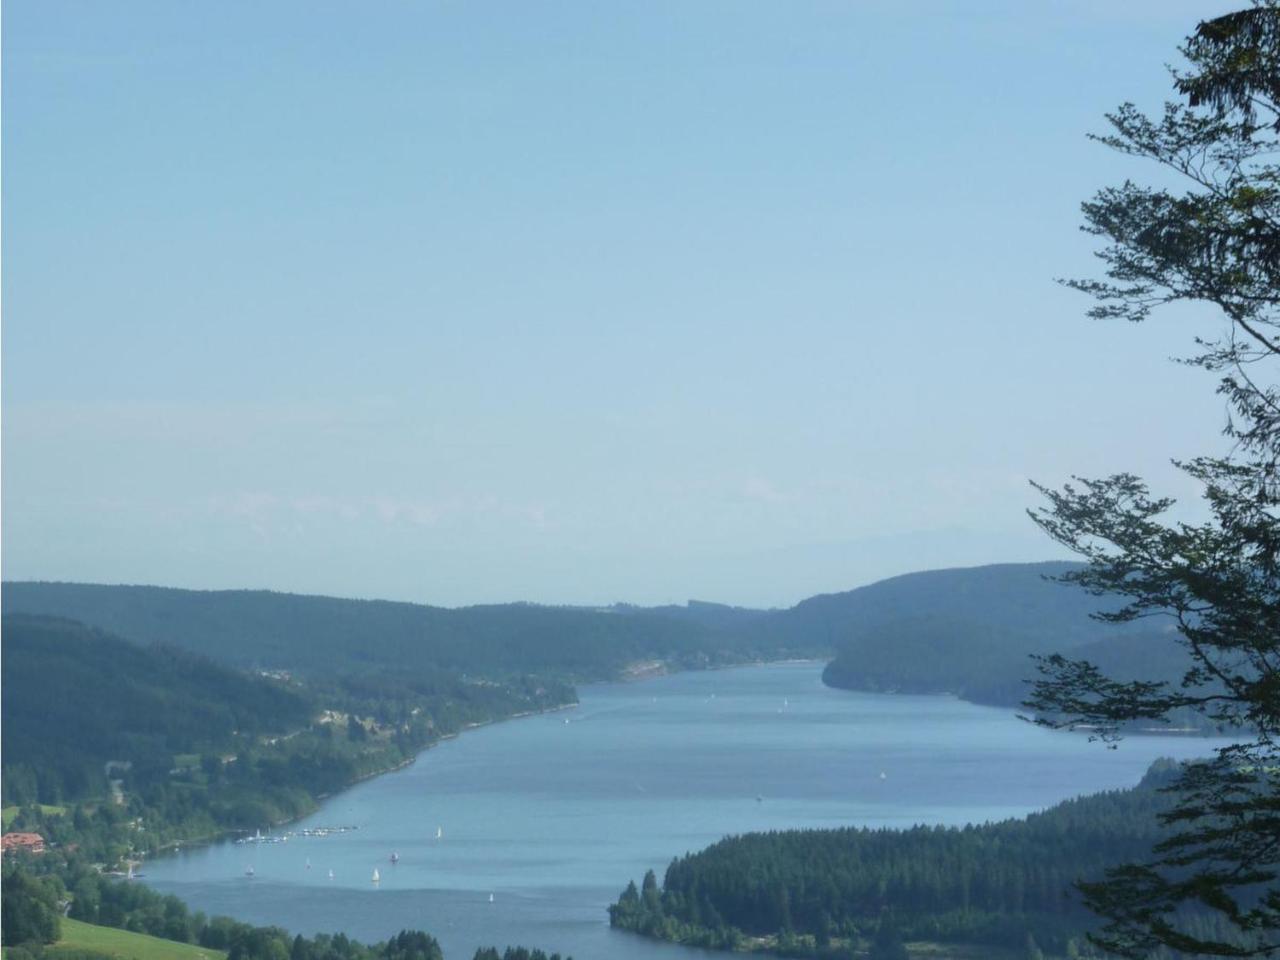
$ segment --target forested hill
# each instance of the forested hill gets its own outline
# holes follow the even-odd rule
[[[141,586],[111,586],[67,583],[9,582],[3,585],[4,610],[66,617],[99,626],[138,641],[171,643],[234,665],[327,674],[361,671],[436,669],[496,678],[531,672],[581,679],[612,678],[636,660],[662,660],[685,667],[830,652],[826,642],[768,633],[747,634],[730,627],[754,619],[754,613],[711,604],[653,610],[620,606],[604,610],[513,604],[448,609],[401,602],[354,600],[259,591],[200,591]]]
[[[434,741],[474,724],[573,703],[573,688],[553,678],[471,679],[443,670],[384,671],[350,676],[277,678],[252,675],[173,646],[136,644],[98,629],[62,619],[5,613],[0,691],[3,769],[0,773],[0,796],[5,806],[21,805],[25,826],[55,840],[93,846],[103,860],[120,854],[122,820],[138,818],[147,826],[123,833],[136,852],[176,841],[211,837],[227,827],[262,827],[313,810],[316,800],[364,776],[397,766]],[[41,815],[36,804],[77,808],[77,816]]]
[[[789,609],[764,611],[693,601],[686,605],[646,608],[622,604],[602,609],[510,604],[452,609],[389,601],[367,601],[255,591],[198,591],[154,587],[21,582],[3,584],[3,609],[71,618],[107,629],[142,643],[171,643],[235,666],[279,669],[324,676],[442,671],[454,674],[506,679],[528,673],[582,680],[617,677],[632,662],[660,660],[679,668],[798,656],[836,655],[824,677],[831,685],[856,689],[954,693],[979,702],[1014,706],[1024,698],[1032,653],[1088,651],[1089,657],[1124,674],[1131,663],[1175,678],[1184,667],[1176,644],[1150,643],[1152,626],[1116,628],[1089,618],[1102,601],[1077,588],[1051,581],[1076,565],[1056,562],[928,571],[900,576],[842,593],[814,596]]]
[[[836,649],[857,633],[890,626],[913,618],[984,624],[1002,632],[1026,637],[1031,645],[1076,645],[1101,638],[1106,628],[1089,617],[1099,606],[1099,600],[1080,589],[1050,580],[1080,566],[1069,561],[997,565],[923,571],[894,577],[844,592],[814,596],[789,609],[774,612],[747,626],[748,631],[767,633],[777,638],[803,636],[824,641]]]
[[[909,574],[846,593],[812,598],[780,616],[790,622],[779,640],[801,630],[830,637],[836,655],[823,674],[827,684],[841,688],[919,693],[952,693],[976,702],[1015,707],[1024,700],[1037,671],[1030,655],[1054,653],[1090,660],[1121,680],[1139,676],[1176,680],[1189,665],[1184,651],[1151,621],[1120,625],[1098,622],[1089,615],[1108,606],[1109,601],[1053,579],[1077,566],[1068,562],[993,566]]]
[[[707,946],[743,946],[747,937],[771,938],[767,945],[784,954],[851,956],[891,924],[900,939],[1022,949],[1031,937],[1054,955],[1071,954],[1068,940],[1079,940],[1094,921],[1070,889],[1077,878],[1096,878],[1111,864],[1146,856],[1160,836],[1156,812],[1167,808],[1170,800],[1160,790],[1177,767],[1170,761],[1159,761],[1136,790],[1106,793],[1069,801],[1027,818],[962,828],[920,827],[905,830],[851,828],[757,833],[727,838],[695,854],[672,861],[660,888],[651,873],[638,890],[633,882],[610,910],[613,925],[654,937]]]
[[[270,734],[284,734],[310,722],[311,707],[300,693],[265,679],[245,675],[173,647],[144,648],[82,624],[51,618],[7,614],[3,619],[3,683],[0,691],[5,781],[56,778],[56,783],[45,783],[59,799],[93,794],[101,789],[107,761],[129,761],[129,779],[145,778],[154,771],[144,769],[152,759],[166,776],[176,753],[235,752],[236,745]],[[35,795],[33,784],[5,782],[6,793]]]

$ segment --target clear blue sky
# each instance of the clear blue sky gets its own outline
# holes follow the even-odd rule
[[[1205,375],[1168,362],[1217,322],[1189,312],[1137,327],[1087,321],[1085,298],[1055,286],[1054,277],[1097,274],[1077,208],[1099,186],[1154,173],[1085,139],[1123,99],[1157,107],[1170,91],[1165,67],[1197,20],[1234,6],[1207,2],[699,2],[227,2],[6,0],[3,11],[3,556],[5,577],[273,589],[457,604],[517,599],[580,603],[706,599],[774,606],[912,569],[1061,556],[1023,514],[1038,499],[1027,483],[1132,469],[1177,496],[1191,491],[1168,461],[1219,448],[1224,409]]]

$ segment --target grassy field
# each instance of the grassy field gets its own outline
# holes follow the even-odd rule
[[[0,826],[7,831],[19,812],[19,806],[8,806],[0,810]],[[62,815],[66,813],[66,807],[41,804],[40,807],[43,813],[47,815]]]
[[[59,948],[93,950],[121,960],[226,960],[224,952],[181,943],[63,918],[62,923],[62,937],[57,944],[48,949],[48,955],[57,956]]]

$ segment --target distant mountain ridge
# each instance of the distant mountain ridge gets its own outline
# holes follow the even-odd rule
[[[834,656],[823,677],[830,685],[854,689],[947,692],[985,703],[1016,705],[1025,696],[1031,654],[1088,650],[1097,660],[1159,667],[1162,675],[1177,676],[1180,661],[1174,644],[1148,644],[1133,638],[1153,635],[1150,627],[1106,625],[1090,617],[1106,600],[1053,580],[1080,566],[1068,561],[943,569],[902,575],[843,592],[814,596],[783,610],[757,610],[700,601],[651,608],[622,604],[599,608],[503,604],[450,609],[396,601],[356,600],[247,590],[201,591],[156,587],[6,581],[0,595],[5,611],[66,617],[145,643],[169,643],[235,666],[321,672],[429,668],[482,676],[546,673],[582,680],[613,678],[635,661],[661,660],[681,668],[796,656]]]
[[[750,635],[723,627],[756,616],[716,605],[696,603],[686,608],[572,608],[519,603],[450,609],[395,601],[357,600],[247,590],[203,591],[147,586],[121,586],[47,582],[5,582],[0,597],[4,611],[56,616],[91,624],[141,643],[169,643],[238,667],[276,668],[330,674],[342,670],[430,667],[483,676],[544,672],[581,680],[609,679],[620,675],[629,663],[653,658],[688,667],[827,652],[826,647],[802,641],[795,648],[769,634]]]
[[[1071,584],[1054,582],[1081,564],[1054,562],[1034,564],[1006,564],[904,575],[849,592],[812,598],[787,611],[787,630],[826,631],[836,652],[824,672],[824,682],[837,688],[910,693],[950,693],[974,702],[1003,706],[1019,706],[1029,692],[1029,682],[1039,676],[1031,656],[1054,653],[1089,660],[1117,679],[1146,678],[1176,682],[1190,663],[1185,652],[1158,623],[1144,621],[1125,624],[1104,623],[1090,616],[1099,611],[1119,609],[1119,599],[1095,596]]]
[[[851,631],[873,628],[907,618],[942,616],[964,621],[986,623],[1038,637],[1056,637],[1071,645],[1100,638],[1103,627],[1089,617],[1099,606],[1099,600],[1078,589],[1051,581],[1082,565],[1069,562],[1043,562],[940,569],[903,574],[847,591],[813,596],[788,609],[769,614],[764,620],[771,629],[822,636],[836,649],[850,637]]]

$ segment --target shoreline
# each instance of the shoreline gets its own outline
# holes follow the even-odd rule
[[[776,659],[755,659],[682,668],[664,660],[653,660],[639,661],[624,668],[623,675],[616,680],[597,680],[579,684],[583,686],[637,682],[681,673],[698,672],[708,672],[751,667],[778,665],[819,664],[830,662],[832,655],[821,657],[792,657]]]
[[[1012,712],[1019,718],[1035,722],[1020,715],[1021,705],[999,703],[967,697],[958,692],[949,690],[919,691],[852,686],[832,684],[823,679],[823,685],[829,689],[842,692],[883,696],[904,696],[928,698],[947,698],[981,708]],[[1119,731],[1121,739],[1130,737],[1180,740],[1191,739],[1218,739],[1227,735],[1217,731],[1185,726],[1171,727],[1147,726],[1139,728]],[[1060,733],[1094,735],[1096,727],[1082,724],[1074,726],[1051,727],[1053,732]]]
[[[313,808],[297,816],[270,822],[268,828],[272,829],[299,822],[317,811],[323,802],[333,799],[362,783],[372,779],[397,772],[414,764],[422,755],[445,741],[455,739],[467,732],[484,727],[513,720],[557,712],[578,707],[578,701],[564,703],[538,710],[528,710],[488,720],[471,722],[456,731],[441,735],[425,745],[411,756],[392,766],[362,774],[345,784],[335,792],[315,795]],[[249,833],[249,828],[226,828],[212,835],[184,841],[176,841],[158,847],[153,853],[143,854],[134,862],[140,864],[146,861],[173,855],[187,849],[207,847],[230,840],[237,836]]]
[[[469,822],[465,831],[461,822],[450,825],[460,810],[469,810],[471,805],[467,797],[480,783],[480,790],[501,794],[524,793],[526,786],[534,790],[531,796],[537,796],[537,788],[543,783],[537,764],[541,758],[537,756],[549,742],[554,750],[553,759],[572,763],[577,757],[612,758],[610,743],[630,742],[619,737],[620,732],[630,730],[641,731],[650,723],[665,724],[671,722],[670,711],[665,704],[649,708],[650,694],[655,694],[659,702],[670,696],[679,723],[687,720],[698,723],[704,716],[713,716],[714,707],[703,709],[700,704],[704,696],[714,690],[721,690],[720,696],[732,703],[731,693],[755,698],[751,702],[762,707],[764,714],[772,714],[775,704],[769,697],[776,692],[779,703],[784,693],[791,693],[791,705],[799,705],[796,691],[802,691],[821,707],[833,707],[831,701],[843,700],[844,691],[824,690],[820,684],[814,683],[819,668],[816,664],[800,662],[744,663],[732,665],[733,672],[742,672],[742,677],[731,677],[691,670],[684,676],[675,676],[651,690],[643,687],[624,686],[616,680],[604,682],[605,686],[585,685],[579,689],[581,712],[585,714],[616,713],[607,707],[639,708],[643,715],[639,719],[629,718],[620,726],[610,726],[599,732],[592,729],[589,742],[590,752],[581,753],[583,744],[561,738],[561,725],[569,704],[547,705],[552,715],[536,724],[507,728],[500,732],[495,730],[488,738],[462,742],[449,750],[451,758],[460,758],[457,767],[452,759],[448,764],[441,764],[442,755],[427,760],[423,770],[408,773],[400,780],[362,790],[359,795],[329,804],[330,809],[310,818],[314,825],[329,821],[360,823],[361,833],[343,839],[344,848],[327,855],[320,846],[309,850],[272,849],[259,854],[265,858],[269,855],[275,858],[277,865],[258,864],[262,876],[269,876],[274,869],[287,884],[297,880],[303,901],[311,894],[302,889],[303,874],[293,877],[290,870],[299,866],[303,853],[309,853],[318,866],[323,866],[322,860],[317,858],[316,850],[321,850],[320,857],[332,856],[344,885],[360,889],[355,882],[347,884],[348,876],[360,880],[357,869],[337,866],[349,859],[358,866],[360,860],[368,851],[381,849],[384,861],[387,850],[398,848],[405,860],[400,866],[411,865],[420,859],[413,845],[422,842],[424,851],[429,850],[429,836],[436,822],[443,822],[451,837],[461,839],[485,834],[485,823],[493,825],[493,819],[487,815]],[[238,848],[223,848],[216,851],[198,851],[186,862],[170,861],[162,867],[149,871],[155,879],[144,882],[158,884],[161,891],[173,893],[204,909],[245,917],[252,913],[256,922],[276,922],[291,927],[307,922],[302,913],[295,918],[289,903],[282,899],[269,910],[264,903],[260,918],[254,911],[254,894],[237,893],[234,899],[219,904],[218,884],[228,878],[233,890],[239,890],[242,885],[234,876],[238,865]],[[636,859],[636,867],[592,870],[590,903],[593,909],[598,900],[603,917],[603,907],[615,899],[617,893],[628,879],[634,878],[637,883],[645,867],[655,867],[660,877],[663,864],[689,850],[690,843],[678,835],[675,841],[659,843],[649,840],[639,846],[641,857],[628,847],[628,857]],[[488,869],[490,858],[484,857],[485,869],[475,872],[481,878],[471,883],[447,879],[441,882],[443,889],[459,888],[474,892],[507,878],[508,872],[521,879],[520,889],[527,891],[537,882],[536,869],[530,868],[526,877],[523,864],[518,872],[515,866],[505,867],[501,859],[493,859],[494,869]],[[615,785],[628,788],[627,777],[632,774],[623,758],[617,767],[617,777],[607,778],[604,770],[591,776],[591,784],[601,786],[600,796],[591,791],[592,804],[599,800],[606,824],[612,815],[607,808]],[[424,905],[430,903],[433,910],[465,909],[456,902],[443,895],[432,880],[421,882],[416,881],[408,885]],[[486,811],[486,815],[498,811],[497,823],[502,826],[498,840],[509,835],[523,839],[538,834],[523,829],[524,821],[520,821],[516,830],[508,831],[504,825],[511,822],[508,812],[513,816],[526,808],[517,801],[511,804],[504,800],[501,805]],[[803,829],[816,826],[804,823],[804,813],[800,814],[801,820],[793,822],[787,812],[780,809],[780,813],[763,815],[769,823],[762,826],[752,826],[751,830],[774,830]],[[571,784],[554,786],[554,791],[570,804],[563,810],[571,813],[585,809],[573,805],[583,802],[580,792]],[[676,807],[672,806],[673,817],[662,816],[663,810],[647,810],[644,815],[644,824],[680,823]],[[617,953],[634,953],[638,956],[650,956],[644,947],[629,948],[620,945],[626,938],[620,935],[622,931],[601,933],[600,939],[618,937]],[[521,760],[521,765],[495,781],[485,769],[496,770],[505,760]],[[707,846],[725,833],[737,833],[726,823],[716,823],[716,817],[708,817],[705,825],[709,831],[720,828],[715,838],[706,840]],[[594,843],[603,837],[612,838],[624,835],[621,827],[607,826],[608,834],[594,829],[584,834]],[[447,793],[465,797],[460,800],[442,797],[440,802],[449,804],[448,809],[441,807],[438,820],[429,810],[437,804],[429,795]],[[665,733],[662,742],[663,750],[652,755],[662,762],[667,747],[675,748],[685,741],[679,735],[668,743]],[[641,797],[642,790],[634,795],[627,789],[627,797],[640,806],[648,807],[657,795]],[[347,932],[353,936],[361,935],[354,932],[358,920],[363,924],[363,914],[353,906]],[[910,721],[918,715],[916,709],[908,702],[899,708],[898,716]],[[942,710],[941,716],[962,718],[969,713],[958,705],[955,709]],[[837,712],[831,719],[847,716],[858,716],[858,711],[836,705]],[[414,821],[412,838],[402,837],[402,822]],[[752,805],[749,789],[740,798],[748,811],[760,809]],[[396,807],[382,807],[378,801],[385,792],[386,797],[395,799]],[[777,734],[768,732],[768,740],[778,736],[798,744],[802,742],[786,733]],[[596,874],[607,874],[615,880],[611,887],[605,882],[596,883]],[[533,810],[540,816],[551,814],[560,815],[561,807],[546,810]],[[390,925],[383,923],[379,929],[390,929],[401,920],[388,914]],[[771,716],[760,717],[763,725],[770,731],[774,730]],[[496,720],[473,725],[469,724],[454,735],[488,724]],[[458,854],[471,866],[476,857],[465,852]],[[168,880],[191,881],[191,886],[169,885]],[[593,913],[592,920],[602,929],[607,922]],[[532,710],[514,711],[505,719],[516,719],[516,712],[537,715]],[[1051,797],[1051,802],[1058,802],[1068,797],[1066,792]],[[894,783],[908,783],[905,778],[901,780],[890,766]],[[576,913],[557,913],[555,918],[578,917]],[[610,950],[600,947],[592,955],[609,955]],[[652,786],[638,771],[635,775],[652,791]],[[455,783],[454,776],[459,769],[464,770],[463,779]],[[845,824],[829,825],[825,824],[816,825],[828,829],[838,829]],[[466,957],[474,945],[468,942],[461,954]],[[302,931],[305,936],[321,929],[306,927]],[[366,929],[362,934],[367,938],[380,935]],[[746,671],[747,666],[755,667],[764,666],[771,669]],[[577,910],[587,902],[585,897],[571,909]],[[552,939],[549,935],[538,942],[548,946]],[[694,849],[701,849],[705,844],[700,840],[692,845]],[[465,901],[483,902],[483,894]],[[709,795],[717,798],[717,805],[723,798],[714,791]],[[331,928],[347,928],[335,920]],[[578,872],[571,867],[564,874],[570,876]],[[666,946],[664,942],[653,941],[653,947]],[[1014,722],[1005,722],[1002,726],[1022,726]],[[433,870],[432,864],[423,859],[426,869]],[[1043,745],[1033,745],[1028,750],[1043,749]],[[496,846],[497,856],[501,858],[502,846]],[[419,808],[427,811],[425,817],[417,814]],[[520,776],[520,772],[529,772],[530,779]],[[874,769],[869,767],[872,779],[868,782],[874,782]],[[645,830],[638,833],[649,836],[653,831]],[[574,949],[574,955],[582,955],[585,951]],[[920,716],[914,723],[920,724],[926,719]],[[498,900],[503,903],[506,898],[501,892]],[[878,735],[867,742],[880,742]],[[1025,816],[1029,811],[1017,811],[1018,815]],[[659,828],[658,837],[665,836],[665,832]],[[931,823],[935,821],[921,818],[920,822]],[[674,799],[678,804],[680,794],[674,794]],[[596,886],[600,887],[600,894],[593,893]],[[564,837],[576,836],[570,830]],[[373,835],[363,836],[367,828]],[[854,694],[850,699],[860,699],[860,695]],[[409,843],[411,849],[405,850],[404,843]],[[206,885],[214,893],[205,893]],[[420,891],[435,890],[431,895]],[[683,706],[686,701],[690,708],[686,711]],[[562,835],[557,832],[554,838],[561,839]],[[468,868],[465,876],[473,877]],[[522,913],[519,918],[523,924],[525,918]],[[750,760],[748,755],[745,759],[749,768]],[[872,704],[872,711],[881,709]],[[462,865],[460,859],[453,867]],[[371,915],[369,926],[374,927]],[[383,881],[386,887],[385,867]],[[201,897],[210,897],[209,903]],[[463,750],[462,755],[453,751]],[[874,786],[870,790],[882,789]],[[597,754],[598,749],[606,752]],[[954,701],[950,696],[944,699]]]
[[[496,724],[573,709],[581,706],[577,699],[542,709],[522,711],[505,716],[465,724],[457,730],[437,737],[412,755],[393,766],[363,774],[349,782],[337,791],[316,796],[313,809],[293,817],[271,822],[269,828],[273,829],[298,822],[315,813],[322,803],[338,796],[366,781],[402,770],[416,763],[419,757],[446,741],[457,739],[466,733]],[[760,659],[683,669],[663,660],[639,661],[650,669],[632,671],[633,665],[627,665],[618,678],[573,683],[575,695],[580,687],[634,683],[687,672],[721,670],[787,664],[824,663],[826,658],[793,658],[774,660]],[[184,850],[212,846],[249,832],[248,828],[227,828],[209,836],[169,843],[158,848],[152,853],[141,855],[138,863],[176,854]]]
[[[467,723],[457,730],[439,736],[413,754],[395,765],[363,774],[350,781],[337,791],[316,796],[314,808],[297,816],[272,822],[271,829],[298,822],[313,814],[322,804],[369,780],[400,771],[412,765],[424,754],[444,742],[457,739],[466,733],[497,724],[579,708],[581,701],[575,700],[536,710],[526,710],[491,719]],[[638,683],[683,673],[719,671],[755,667],[828,663],[831,657],[790,657],[776,660],[757,659],[695,667],[681,667],[665,660],[646,660],[627,665],[618,677],[573,683],[575,696],[579,688]],[[171,855],[185,849],[210,846],[248,832],[248,828],[224,829],[213,835],[164,845],[151,854],[145,855],[138,862]],[[873,693],[890,696],[932,696],[949,698],[978,707],[1008,711],[1018,708],[970,700],[953,692],[909,693],[898,691],[868,690],[827,684],[824,679],[823,685],[831,690],[852,693]],[[1132,737],[1177,739],[1212,738],[1213,734],[1176,728],[1167,730],[1145,728],[1125,734]],[[1055,731],[1069,733],[1089,733],[1083,729]]]

